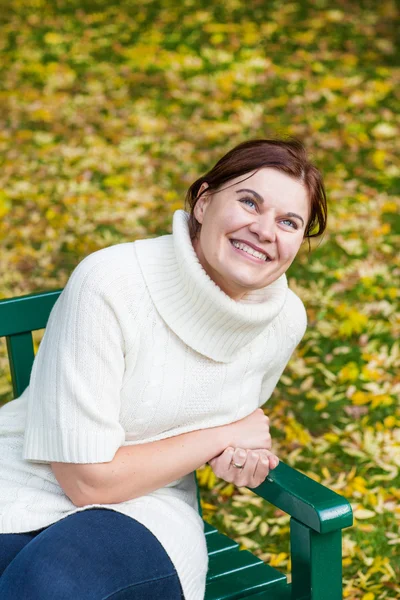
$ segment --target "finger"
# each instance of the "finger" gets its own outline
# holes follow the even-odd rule
[[[236,470],[240,471],[243,469],[239,469],[232,464],[234,463],[240,465],[244,467],[245,464],[247,459],[247,455],[246,450],[245,450],[241,448],[236,448],[234,451],[230,464],[230,468]]]
[[[268,458],[269,462],[269,466],[271,470],[272,470],[277,467],[279,463],[279,459],[274,453],[270,451],[266,451],[266,455]]]
[[[258,451],[256,450],[247,450],[246,457],[245,467],[247,476],[251,476],[252,477],[256,471],[257,465],[260,455]]]
[[[257,465],[256,471],[253,477],[249,487],[258,487],[267,477],[270,470],[270,465],[269,458],[267,455],[260,453],[259,459]]]
[[[278,465],[279,463],[279,459],[275,454],[271,453],[269,457],[269,462],[270,468],[271,470],[275,469]]]
[[[231,465],[230,476],[232,477],[232,481],[236,486],[241,487],[247,485],[247,481],[249,478],[248,471],[249,467],[248,456],[248,451],[241,448],[237,448],[234,454]],[[233,462],[240,464],[244,467],[240,469],[233,466]]]
[[[241,487],[250,485],[253,480],[257,468],[257,464],[259,460],[259,453],[256,451],[248,450],[245,464],[243,469],[240,470],[235,480],[236,485]]]
[[[225,449],[225,451],[220,455],[219,460],[219,470],[222,472],[226,472],[230,469],[234,454],[235,449],[233,447],[229,447]]]
[[[272,451],[264,449],[259,449],[260,454],[269,458],[269,465],[271,470],[277,467],[279,463],[279,459]]]

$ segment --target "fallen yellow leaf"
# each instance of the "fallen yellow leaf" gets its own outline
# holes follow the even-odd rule
[[[375,516],[375,512],[374,512],[371,510],[360,508],[361,509],[356,509],[353,514],[358,519],[367,519],[371,518]]]

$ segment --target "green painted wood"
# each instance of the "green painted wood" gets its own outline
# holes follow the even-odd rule
[[[209,524],[205,521],[203,521],[204,525],[204,532],[206,536],[218,533],[218,529]]]
[[[28,385],[34,357],[33,343],[31,332],[36,330],[45,328],[51,311],[62,290],[45,292],[0,300],[0,337],[5,336],[10,367],[14,398],[19,397]]]
[[[343,596],[342,585],[342,564],[341,531],[334,531],[320,535],[292,517],[290,527],[292,572],[292,600],[342,600]]]
[[[235,549],[239,549],[239,544],[225,535],[220,533],[218,533],[210,536],[206,536],[206,541],[208,553],[210,557],[218,553],[225,552]]]
[[[280,462],[263,483],[252,491],[272,504],[317,532],[326,533],[348,527],[353,524],[353,519],[351,505],[346,499],[282,462]]]
[[[7,336],[19,333],[23,333],[45,328],[51,311],[62,290],[58,290],[5,299],[0,300],[0,337]]]
[[[203,513],[201,504],[200,489],[198,483],[197,474],[195,470],[194,472],[194,476],[197,492],[197,501],[198,511],[201,517],[203,517]]]
[[[34,352],[32,335],[30,332],[26,332],[6,337],[7,349],[11,374],[14,398],[19,397],[28,385],[32,366],[34,359]]]
[[[286,586],[286,577],[268,565],[264,564],[259,564],[246,569],[237,571],[215,579],[206,584],[205,600],[234,600],[239,599],[254,593],[271,588],[271,594],[274,587]],[[274,595],[270,595],[272,600]]]
[[[291,591],[291,585],[289,584],[287,585],[274,587],[258,593],[244,596],[241,600],[292,600]],[[303,600],[309,600],[308,598]]]
[[[219,577],[244,569],[250,568],[256,565],[264,564],[262,560],[257,557],[250,552],[245,550],[238,550],[234,549],[233,551],[219,553],[210,557],[209,562],[209,567],[207,575],[207,580],[208,582]]]

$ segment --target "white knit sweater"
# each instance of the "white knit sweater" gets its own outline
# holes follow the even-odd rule
[[[285,275],[264,289],[249,293],[240,303],[232,300],[210,279],[200,264],[190,241],[186,213],[178,210],[174,215],[172,235],[115,245],[92,253],[77,266],[52,310],[45,333],[36,356],[29,385],[21,396],[0,409],[0,533],[26,532],[45,527],[86,507],[77,508],[64,493],[53,474],[49,462],[95,463],[111,461],[119,447],[162,439],[191,431],[231,423],[249,414],[268,400],[306,327],[306,315],[302,302],[288,287]],[[143,497],[116,504],[101,505],[135,518],[155,534],[166,550],[177,570],[186,600],[203,600],[208,560],[202,521],[198,512],[194,472]]]

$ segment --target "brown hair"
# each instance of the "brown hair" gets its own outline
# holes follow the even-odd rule
[[[197,202],[199,189],[205,181],[208,185],[208,189],[203,191],[200,195],[207,191],[214,191],[228,181],[250,172],[263,168],[273,168],[283,172],[295,179],[300,180],[307,189],[310,205],[310,216],[305,229],[304,239],[319,236],[325,231],[327,222],[327,205],[325,191],[321,173],[307,158],[306,151],[302,143],[295,139],[284,140],[266,139],[257,139],[241,143],[232,149],[219,160],[212,169],[193,183],[188,190],[185,201],[190,210],[189,229],[191,240],[197,236],[201,227],[194,215],[194,208]]]

